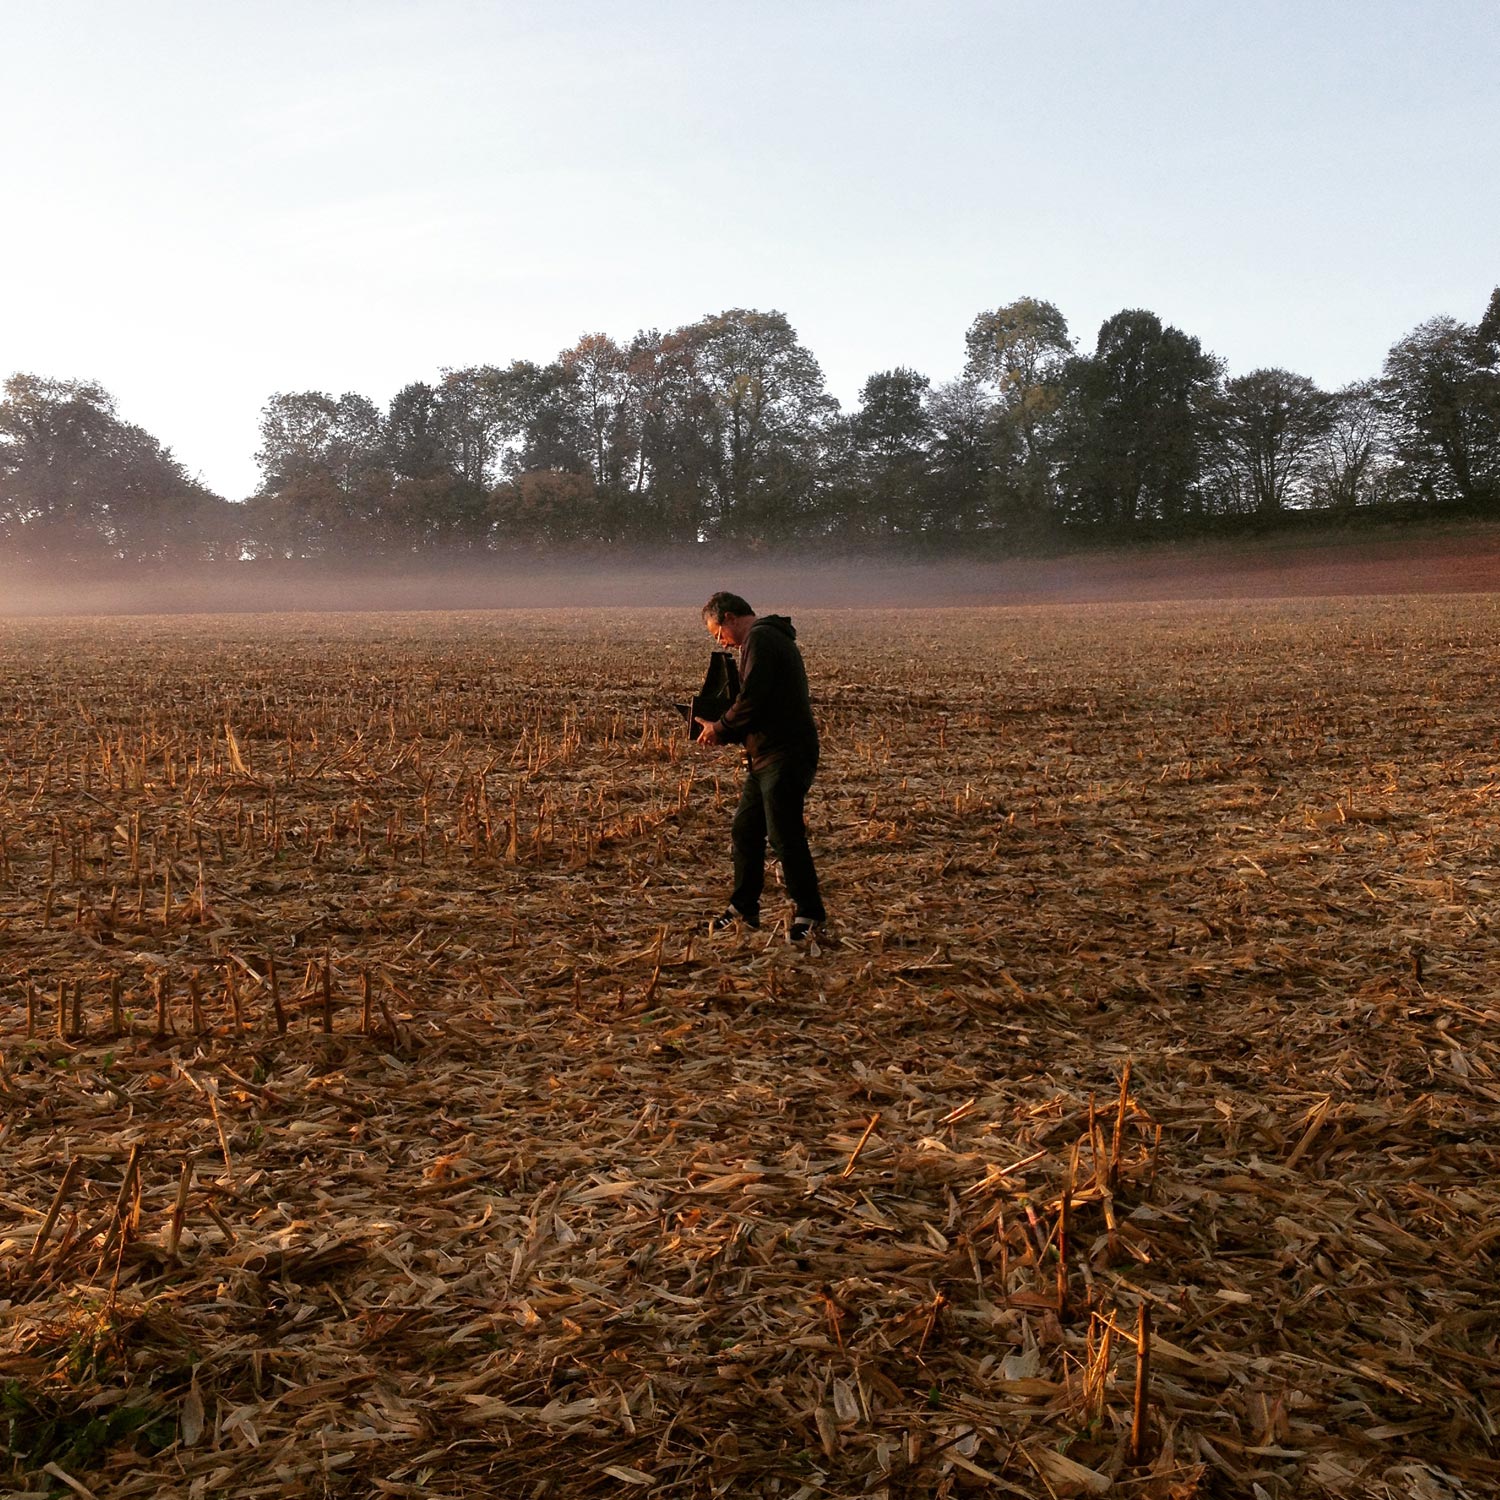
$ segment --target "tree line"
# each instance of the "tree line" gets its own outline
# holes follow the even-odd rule
[[[766,548],[815,540],[846,548],[1023,550],[1064,542],[1186,535],[1240,525],[1270,526],[1298,513],[1500,513],[1500,287],[1477,323],[1433,317],[1392,345],[1381,374],[1331,392],[1282,367],[1235,376],[1195,338],[1145,310],[1124,310],[1104,322],[1090,352],[1081,351],[1055,305],[1028,297],[978,315],[966,333],[964,374],[941,385],[904,366],[870,375],[850,412],[828,394],[819,364],[782,313],[732,309],[666,333],[643,331],[625,343],[594,332],[544,365],[526,360],[456,369],[404,386],[384,409],[359,393],[277,392],[261,411],[258,491],[234,504],[202,487],[155,437],[121,418],[109,393],[91,382],[14,374],[0,399],[0,556],[43,562],[303,559],[494,553],[607,546],[678,547],[714,542]]]

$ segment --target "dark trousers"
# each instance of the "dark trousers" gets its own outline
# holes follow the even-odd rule
[[[731,904],[745,917],[758,921],[765,876],[766,842],[781,863],[784,883],[797,915],[821,922],[825,917],[816,872],[807,841],[804,820],[804,801],[813,779],[815,766],[799,760],[783,759],[747,774],[731,829],[735,885]]]

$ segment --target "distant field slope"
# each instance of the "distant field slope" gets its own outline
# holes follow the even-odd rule
[[[721,552],[650,557],[617,552],[572,557],[494,558],[442,567],[425,558],[382,562],[361,570],[303,563],[260,563],[187,571],[133,569],[91,574],[75,568],[53,577],[0,563],[0,615],[470,609],[524,607],[695,607],[712,589],[731,585],[754,601],[774,596],[780,606],[945,606],[1489,592],[1500,589],[1500,525],[1475,523],[1438,529],[1389,528],[1358,535],[1206,542],[1001,560],[854,558],[807,550],[783,556]]]

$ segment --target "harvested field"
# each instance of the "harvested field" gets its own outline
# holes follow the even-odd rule
[[[1053,1496],[1484,1497],[1499,1491],[1500,1050],[1495,1027],[1500,598],[1475,596],[797,614],[826,741],[809,815],[834,923],[816,952],[791,951],[779,931],[705,937],[725,894],[736,755],[692,747],[666,706],[700,679],[708,643],[691,611],[0,621],[0,1416],[10,1493],[97,1496]]]

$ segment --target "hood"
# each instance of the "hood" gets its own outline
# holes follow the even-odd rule
[[[767,615],[757,617],[754,629],[770,628],[778,631],[789,639],[795,641],[796,637],[796,631],[789,617],[778,615]]]

